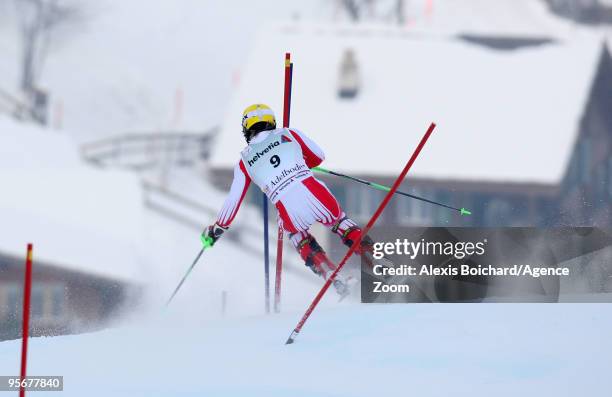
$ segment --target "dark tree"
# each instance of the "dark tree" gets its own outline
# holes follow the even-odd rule
[[[81,19],[82,15],[81,9],[73,3],[59,0],[14,0],[17,13],[21,43],[21,88],[27,92],[35,88],[52,40],[54,31],[60,26],[75,22]]]
[[[591,24],[612,24],[612,8],[608,3],[607,5],[599,0],[544,0],[552,11],[563,17],[573,20],[580,23]]]
[[[341,8],[346,14],[350,20],[356,22],[364,19],[364,16],[374,19],[389,19],[401,25],[405,22],[404,11],[405,7],[404,0],[380,1],[382,0],[336,0]],[[374,11],[379,4],[378,12]]]
[[[20,86],[31,110],[31,116],[41,123],[45,123],[46,117],[47,96],[45,92],[41,90],[38,84],[48,52],[52,43],[58,39],[57,34],[60,28],[82,21],[83,17],[82,7],[66,0],[13,0],[19,33],[21,53],[20,58]]]

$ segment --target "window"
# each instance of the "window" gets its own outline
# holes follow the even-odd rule
[[[411,198],[405,197],[399,198],[399,197],[395,199],[396,206],[396,210],[398,222],[403,224],[408,223],[408,219],[412,217],[413,210],[412,205]]]
[[[596,201],[598,206],[599,205],[606,200],[606,173],[607,175],[606,166],[606,161],[599,163],[595,169],[594,188]]]
[[[43,317],[44,313],[44,289],[42,285],[33,285],[31,293],[31,314],[32,318],[39,318]]]
[[[431,223],[431,208],[429,204],[419,200],[407,197],[397,197],[396,199],[397,219],[399,224],[406,225],[427,225]],[[427,191],[423,189],[414,188],[409,190],[406,192],[414,195],[427,198]]]
[[[590,180],[591,172],[590,167],[591,147],[591,143],[590,138],[584,136],[579,145],[579,173],[580,181],[587,184]]]
[[[327,186],[332,192],[335,197],[342,207],[346,205],[347,194],[346,193],[346,186],[341,184],[336,184],[338,185],[331,185],[333,186],[327,185]]]
[[[21,312],[22,300],[23,298],[20,287],[16,284],[9,284],[7,288],[7,295],[5,313],[6,317],[10,319],[14,319],[18,318]]]
[[[347,213],[348,216],[353,218],[358,222],[367,222],[374,213],[378,205],[382,199],[382,193],[367,186],[360,185],[356,185],[348,189],[350,213]]]
[[[611,198],[612,198],[612,155],[608,160],[608,177],[607,181],[608,193]]]
[[[51,315],[55,318],[62,317],[64,312],[65,298],[65,292],[63,286],[56,286],[51,289]]]
[[[571,158],[570,165],[568,175],[568,189],[570,189],[578,183],[578,154],[577,156],[578,151],[576,148]]]
[[[435,211],[436,215],[435,217],[437,224],[441,226],[446,225],[450,222],[452,212],[444,208],[438,207],[431,207],[431,211]],[[437,194],[437,201],[441,203],[445,203],[447,204],[453,202],[453,197],[447,193],[441,192]]]
[[[507,222],[510,220],[511,207],[507,200],[499,198],[491,199],[486,207],[485,214],[486,224],[483,226],[491,227],[508,226]]]
[[[66,303],[65,286],[62,284],[44,284],[36,283],[32,286],[31,297],[31,319],[55,319],[63,317],[66,311],[65,308]],[[21,317],[22,313],[23,289],[21,285],[17,284],[8,284],[5,304],[0,309],[0,314],[7,318],[17,319]]]

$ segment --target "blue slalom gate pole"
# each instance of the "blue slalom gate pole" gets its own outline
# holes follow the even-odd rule
[[[264,220],[264,262],[265,284],[265,307],[266,313],[270,313],[270,294],[269,271],[269,236],[268,213],[268,201],[267,197],[264,192],[262,196],[263,222]]]

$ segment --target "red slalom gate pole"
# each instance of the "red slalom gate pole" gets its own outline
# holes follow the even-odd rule
[[[293,64],[290,58],[290,53],[285,53],[285,67],[284,90],[283,124],[283,128],[288,128],[290,119],[291,96]],[[277,244],[276,266],[275,283],[274,310],[276,313],[280,312],[282,269],[283,242],[284,234],[282,227],[278,227]]]
[[[306,322],[339,272],[356,249],[361,243],[362,238],[367,234],[379,217],[389,202],[417,158],[425,144],[434,130],[436,125],[435,122],[431,124],[399,176],[398,177],[372,217],[364,228],[360,237],[349,249],[335,270],[325,283],[310,305],[301,319],[287,340],[285,344],[292,344],[295,340]]]
[[[29,332],[30,307],[31,301],[32,271],[32,244],[30,243],[27,247],[26,266],[25,270],[24,289],[23,314],[22,347],[21,357],[20,386],[20,397],[25,397],[25,389],[23,386],[23,382],[26,376],[27,362],[27,352]]]
[[[284,88],[284,93],[283,116],[283,128],[289,128],[290,116],[291,92],[292,78],[292,64],[290,56],[290,53],[285,53],[285,65]]]

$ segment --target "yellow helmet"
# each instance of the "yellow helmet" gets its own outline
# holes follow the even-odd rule
[[[259,132],[262,131],[276,128],[276,121],[274,113],[270,107],[264,104],[253,104],[245,109],[243,113],[242,122],[243,132],[247,141]]]

